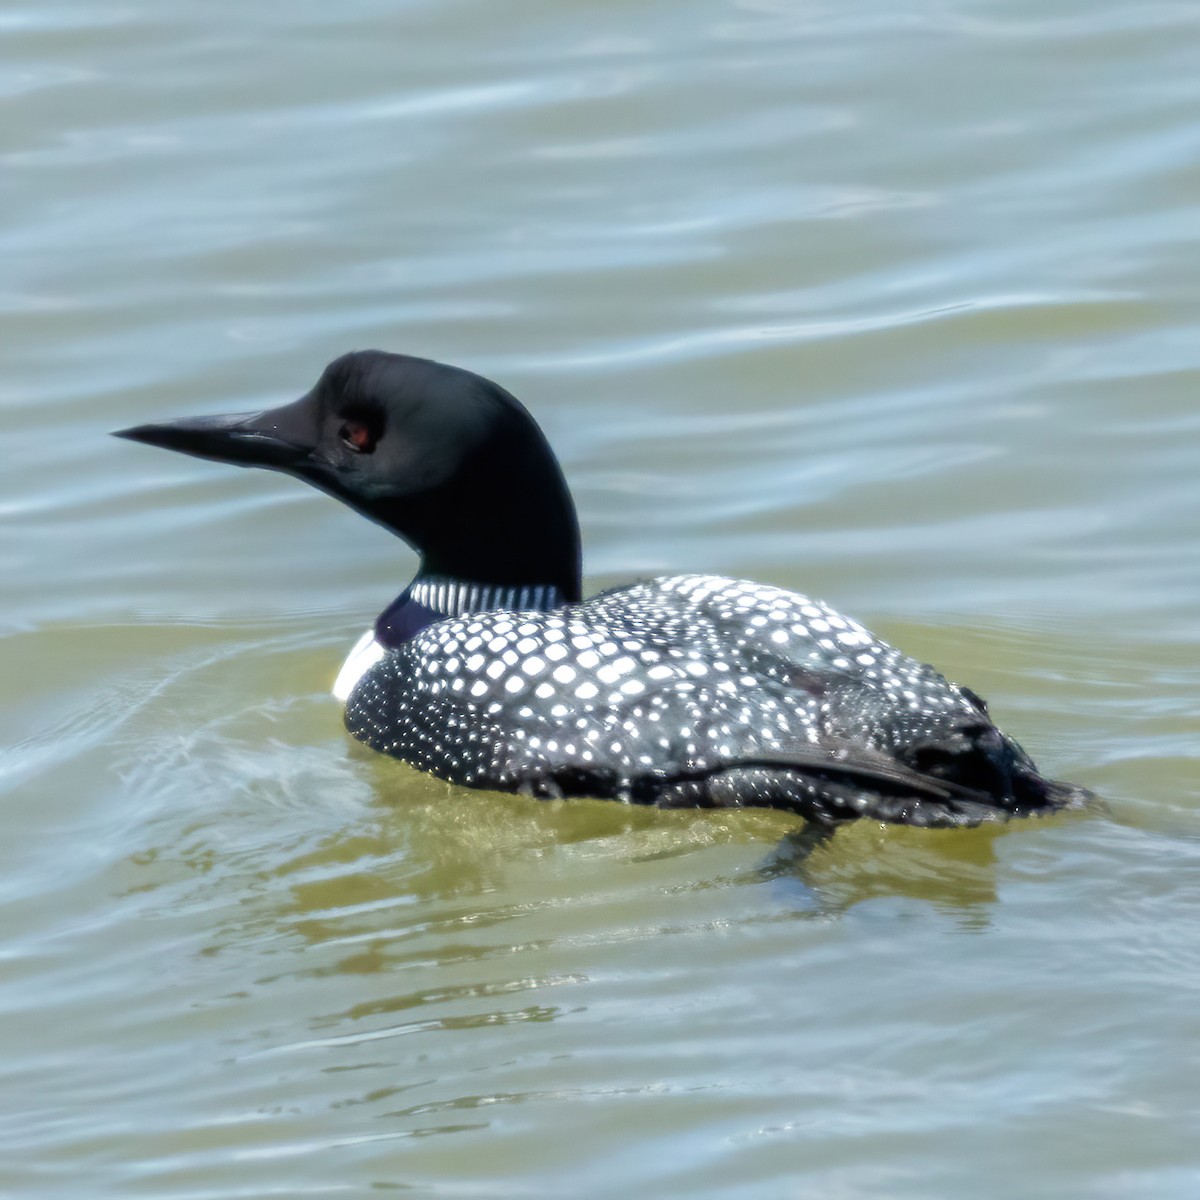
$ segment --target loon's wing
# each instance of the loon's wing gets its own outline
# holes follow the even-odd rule
[[[930,827],[962,827],[1081,805],[1091,796],[1083,789],[1045,779],[1024,770],[1024,756],[1015,743],[1007,743],[1014,765],[1006,797],[919,770],[878,751],[841,739],[780,749],[764,748],[742,755],[677,765],[670,772],[650,771],[619,779],[594,762],[561,750],[554,761],[527,767],[520,790],[543,798],[579,795],[607,796],[664,807],[722,808],[760,806],[796,812],[810,821],[828,825],[858,817]]]

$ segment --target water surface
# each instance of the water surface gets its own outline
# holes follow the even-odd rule
[[[4,455],[0,809],[0,1191],[26,1197],[352,1195],[395,1188],[433,1196],[1195,1197],[1200,1168],[1194,1048],[1200,1035],[1200,556],[1197,233],[1200,229],[1200,18],[1189,4],[814,3],[388,4],[14,3],[5,8],[0,424]],[[552,804],[452,790],[349,742],[327,689],[348,646],[413,570],[407,549],[331,501],[284,479],[190,461],[106,438],[107,430],[173,413],[251,409],[301,394],[333,355],[367,345],[428,355],[492,375],[525,401],[546,427],[581,506],[590,586],[662,571],[720,570],[824,597],[979,691],[1049,772],[1092,786],[1107,802],[1096,813],[990,830],[938,833],[859,825],[806,853],[787,815],[642,812],[596,802]]]

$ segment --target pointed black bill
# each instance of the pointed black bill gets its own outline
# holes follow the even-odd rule
[[[316,440],[316,422],[311,414],[312,404],[306,397],[289,405],[259,413],[193,417],[136,426],[114,432],[114,436],[210,460],[239,465],[286,469],[297,464],[313,451]]]

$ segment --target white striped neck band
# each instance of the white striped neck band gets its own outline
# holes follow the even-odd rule
[[[552,585],[501,586],[470,582],[443,576],[422,576],[414,580],[407,591],[408,597],[429,610],[447,616],[457,616],[472,612],[500,610],[513,611],[548,611],[561,607],[565,601],[558,588]]]

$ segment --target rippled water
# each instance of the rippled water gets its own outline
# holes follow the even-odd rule
[[[1200,263],[1200,17],[1192,4],[782,3],[279,5],[15,2],[3,9],[0,432],[4,447],[0,896],[0,1191],[25,1197],[351,1195],[392,1188],[445,1196],[1196,1196],[1200,971],[1200,481]],[[595,802],[556,804],[454,791],[350,744],[326,690],[350,641],[406,580],[413,556],[378,530],[299,485],[116,443],[106,430],[168,414],[255,408],[301,393],[336,353],[369,345],[438,357],[497,377],[541,417],[581,504],[590,583],[691,568],[745,575],[819,594],[981,692],[1048,771],[1099,791],[1102,811],[997,830],[937,833],[859,825],[812,849],[785,815],[641,812]]]

